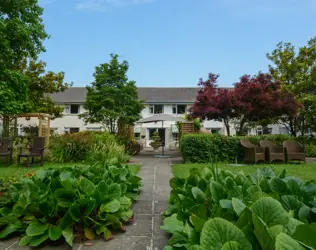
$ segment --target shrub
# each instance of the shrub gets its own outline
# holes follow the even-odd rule
[[[212,167],[201,170],[192,169],[188,178],[174,178],[170,180],[171,191],[167,209],[163,214],[163,224],[162,229],[172,234],[168,246],[164,248],[172,250],[191,249],[267,249],[271,250],[300,249],[314,249],[313,238],[315,234],[316,210],[315,197],[316,181],[309,181],[305,182],[293,176],[286,176],[285,170],[278,177],[271,168],[257,168],[257,172],[247,176],[242,173],[235,174],[231,172]],[[280,248],[280,244],[285,246]]]
[[[22,237],[18,245],[28,245],[35,247],[45,242],[49,241],[64,240],[71,246],[74,236],[83,236],[88,239],[93,239],[98,235],[102,235],[106,241],[112,238],[112,230],[125,230],[124,223],[132,221],[133,215],[131,208],[132,202],[139,191],[141,186],[140,178],[131,172],[127,165],[118,165],[100,166],[100,165],[40,170],[31,174],[17,182],[11,185],[11,201],[4,206],[0,206],[0,238],[5,238],[14,233],[19,233]]]
[[[316,144],[311,144],[315,139],[308,138],[304,137],[300,137],[294,138],[288,135],[273,135],[251,136],[236,136],[232,137],[224,136],[216,134],[190,134],[182,136],[181,141],[180,150],[184,161],[191,163],[206,163],[210,162],[211,158],[220,162],[234,162],[237,160],[243,160],[243,150],[240,144],[240,140],[243,139],[248,140],[254,144],[258,145],[260,140],[264,139],[268,139],[274,143],[278,146],[282,146],[282,144],[285,140],[294,139],[304,145],[306,150],[306,156],[316,156]],[[309,144],[306,144],[307,141]]]
[[[115,163],[119,162],[123,163],[128,161],[129,157],[125,152],[125,146],[118,143],[114,135],[112,135],[106,132],[91,132],[85,131],[77,133],[60,135],[52,139],[51,148],[51,155],[52,161],[57,162],[80,162],[85,161],[94,162],[99,161],[104,164],[109,163]]]

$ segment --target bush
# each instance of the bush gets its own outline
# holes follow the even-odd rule
[[[170,193],[167,210],[163,213],[163,224],[162,229],[173,235],[164,249],[176,250],[189,249],[201,250],[208,249],[240,249],[247,250],[254,249],[261,250],[310,249],[314,249],[313,237],[315,237],[316,207],[315,201],[316,181],[305,182],[293,176],[287,176],[285,169],[279,177],[271,168],[261,168],[255,173],[246,176],[243,172],[236,174],[210,166],[202,170],[192,169],[188,178],[174,178],[169,181],[172,189]]]
[[[294,138],[288,135],[273,135],[251,136],[236,136],[232,137],[224,136],[216,134],[189,134],[182,136],[181,141],[180,150],[184,161],[188,163],[206,163],[211,162],[211,158],[215,161],[224,162],[234,162],[237,160],[239,161],[243,159],[243,150],[240,144],[240,140],[243,139],[248,140],[254,144],[259,144],[259,141],[263,139],[267,139],[273,142],[278,146],[282,146],[282,144],[285,140],[294,139],[300,143],[305,146],[306,156],[312,157],[316,157],[316,147],[315,139],[313,138],[300,137]],[[315,144],[312,144],[313,141]],[[309,144],[305,143],[309,142]]]
[[[20,246],[28,245],[35,247],[40,245],[45,242],[61,240],[65,241],[71,246],[75,235],[79,238],[94,239],[97,235],[101,235],[106,240],[112,239],[112,230],[125,230],[124,224],[132,221],[133,217],[133,212],[131,208],[132,203],[140,190],[141,184],[141,179],[132,172],[127,165],[116,165],[101,166],[99,165],[40,170],[31,174],[10,186],[11,195],[8,203],[4,205],[0,205],[0,238],[5,238],[13,234],[19,233],[22,237],[19,243]]]
[[[106,132],[91,132],[86,131],[77,133],[70,134],[66,134],[54,137],[51,144],[51,157],[52,161],[61,163],[68,162],[84,162],[82,161],[94,162],[99,161],[104,164],[109,163],[127,162],[129,158],[125,151],[124,145],[120,145],[116,140],[115,136],[110,134]]]

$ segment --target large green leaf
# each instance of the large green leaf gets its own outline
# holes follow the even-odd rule
[[[289,220],[287,224],[283,226],[283,231],[288,234],[291,235],[295,232],[297,226],[303,224],[304,224],[304,223],[298,220],[293,218],[289,218]]]
[[[251,245],[246,238],[243,232],[232,223],[221,218],[215,218],[207,221],[204,226],[202,230],[201,235],[200,242],[202,249],[216,250],[221,249],[224,244],[232,241],[240,244],[243,250],[253,250]]]
[[[80,185],[80,189],[87,195],[90,195],[95,189],[95,185],[88,179],[84,177],[81,177],[79,187]]]
[[[26,234],[29,236],[38,236],[44,234],[47,230],[49,225],[46,223],[44,224],[36,220],[33,220],[29,225],[26,230]]]
[[[132,200],[129,198],[125,196],[123,196],[119,198],[119,200],[121,207],[125,210],[129,209],[130,208],[132,204]]]
[[[15,222],[17,223],[7,225],[5,228],[0,231],[0,238],[4,238],[11,234],[12,233],[16,232],[17,231],[21,228],[22,224],[19,222]]]
[[[45,241],[49,238],[49,235],[47,231],[45,233],[41,235],[35,236],[32,237],[30,243],[28,244],[32,247],[36,247],[43,243]]]
[[[32,238],[33,237],[29,236],[25,235],[27,236],[22,237],[19,242],[19,246],[25,246],[29,244]]]
[[[64,237],[67,243],[71,246],[72,246],[73,238],[73,228],[71,227],[67,227],[62,233],[62,234]]]
[[[69,207],[68,211],[70,215],[74,221],[79,222],[81,217],[80,205],[78,203],[74,203]]]
[[[93,240],[96,236],[93,230],[94,229],[88,228],[84,228],[84,233],[86,238],[90,240]]]
[[[295,231],[291,238],[293,238],[302,243],[306,246],[316,249],[316,227],[315,225],[311,225],[303,224],[297,226]]]
[[[221,250],[243,250],[242,246],[237,242],[235,241],[230,241],[226,243],[222,246]]]
[[[100,212],[105,212],[114,213],[118,211],[121,207],[121,206],[120,202],[116,199],[113,200],[107,203],[101,205],[100,210]]]
[[[240,200],[236,198],[232,198],[232,205],[234,210],[239,217],[240,215],[244,210],[246,207],[246,205]]]
[[[282,207],[281,203],[274,199],[270,197],[266,197],[260,199],[253,203],[251,207],[250,208],[251,211],[261,218],[264,223],[269,227],[280,224],[281,225],[285,225],[288,221],[289,217],[287,211]]]
[[[201,232],[203,227],[206,222],[206,220],[202,219],[197,216],[193,214],[194,215],[191,215],[189,219],[191,223],[194,227],[196,231],[197,232]]]
[[[276,249],[277,250],[303,250],[306,249],[302,246],[295,240],[288,235],[284,233],[282,233],[277,236],[275,245]]]
[[[58,203],[59,206],[68,208],[76,199],[76,195],[74,191],[73,190],[63,189],[65,188],[61,188],[56,190],[55,189],[54,195],[56,196]]]
[[[227,195],[227,194],[223,186],[219,183],[215,181],[212,181],[210,185],[211,196],[214,201],[217,202],[222,199],[226,199]]]
[[[284,208],[288,211],[293,210],[297,214],[299,210],[304,204],[300,201],[294,196],[290,195],[283,195],[281,198],[281,202]]]
[[[69,213],[70,212],[66,212],[64,216],[61,219],[58,224],[61,229],[63,230],[67,228],[68,227],[72,226],[73,220]]]
[[[59,226],[53,225],[49,225],[49,238],[54,241],[55,241],[60,238],[62,234],[62,230]]]
[[[197,187],[193,187],[191,190],[193,196],[196,200],[197,202],[202,203],[203,203],[206,198],[206,196],[204,192],[199,188]]]
[[[268,227],[262,219],[255,214],[252,214],[252,217],[255,230],[254,231],[256,238],[260,244],[263,250],[273,250],[274,248],[275,243],[274,238]]]
[[[163,224],[160,228],[170,233],[174,233],[176,231],[182,231],[184,227],[184,223],[181,221],[177,219],[177,214],[173,214],[172,216],[168,217],[163,220]]]
[[[233,197],[242,199],[243,197],[243,195],[241,187],[237,186],[233,179],[231,177],[227,177],[225,181],[225,186],[228,191],[228,195],[230,198],[234,198]]]
[[[109,185],[108,190],[108,199],[116,199],[120,197],[121,195],[121,189],[120,185],[116,183],[113,183]]]

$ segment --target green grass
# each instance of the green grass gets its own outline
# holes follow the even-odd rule
[[[45,163],[44,166],[40,166],[36,165],[29,168],[28,168],[24,165],[20,165],[19,167],[15,164],[11,165],[7,167],[2,164],[0,166],[0,179],[2,178],[15,177],[19,178],[27,173],[41,169],[53,168],[66,167],[79,166],[83,164],[73,163]],[[132,165],[127,165],[129,166],[131,171],[136,174],[138,173],[140,169],[140,165],[130,164]]]
[[[255,172],[257,168],[270,167],[275,170],[277,174],[280,174],[285,168],[288,175],[296,176],[304,180],[316,180],[316,163],[308,163],[306,164],[259,164],[255,165],[237,166],[230,166],[227,164],[218,164],[219,168],[231,171],[237,173],[242,170],[246,174]],[[201,169],[211,165],[209,164],[176,164],[172,166],[172,172],[173,176],[181,178],[186,178],[189,174],[190,169],[194,168]]]

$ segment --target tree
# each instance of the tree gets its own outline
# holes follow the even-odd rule
[[[61,117],[64,109],[62,106],[56,105],[54,101],[51,98],[49,94],[63,91],[68,88],[72,84],[64,83],[64,72],[55,73],[50,71],[48,72],[45,71],[46,63],[42,61],[37,62],[31,61],[28,64],[28,65],[24,71],[24,73],[28,80],[29,98],[28,108],[27,112],[35,112],[51,114],[56,118]]]
[[[140,114],[144,107],[143,103],[138,98],[138,92],[134,81],[129,81],[126,74],[129,68],[129,65],[127,61],[119,62],[119,56],[111,54],[111,61],[108,63],[101,64],[95,68],[94,76],[95,80],[91,84],[91,86],[87,86],[87,94],[86,101],[84,105],[85,112],[81,116],[86,123],[100,123],[112,133],[117,133],[117,126],[123,124],[131,124],[140,119]]]
[[[202,87],[201,88],[198,93],[196,100],[193,106],[190,111],[192,116],[201,118],[203,120],[214,120],[224,122],[225,127],[228,135],[230,135],[230,123],[232,119],[237,117],[239,115],[236,111],[235,106],[236,99],[235,101],[234,91],[227,89],[223,89],[217,88],[216,82],[219,76],[214,74],[210,73],[208,79],[205,81],[201,78],[198,85]]]
[[[246,75],[242,76],[239,82],[235,84],[234,92],[236,103],[235,107],[236,111],[239,115],[238,119],[239,121],[239,125],[236,133],[240,135],[244,134],[244,128],[247,123],[261,123],[265,126],[272,122],[276,122],[286,116],[292,118],[296,116],[299,105],[295,100],[294,96],[288,90],[282,90],[280,82],[273,80],[270,74],[259,73],[257,76],[253,77]]]
[[[3,121],[3,134],[7,136],[9,129],[10,115],[23,113],[28,109],[29,101],[29,91],[27,78],[21,69],[21,65],[27,60],[33,59],[36,60],[38,54],[45,51],[43,42],[48,36],[45,31],[43,22],[41,17],[44,10],[38,4],[38,0],[20,0],[18,1],[10,0],[0,2],[0,85],[0,116]]]
[[[280,42],[275,50],[273,50],[271,54],[267,53],[267,57],[273,64],[269,66],[270,72],[275,80],[279,80],[282,84],[282,88],[286,89],[294,95],[297,101],[301,102],[303,105],[297,116],[293,117],[294,116],[283,117],[282,122],[289,130],[294,137],[300,132],[303,136],[304,135],[306,128],[315,128],[316,115],[315,108],[316,105],[314,96],[316,91],[316,38],[313,38],[308,41],[307,45],[300,48],[296,51],[295,47],[290,43]]]

